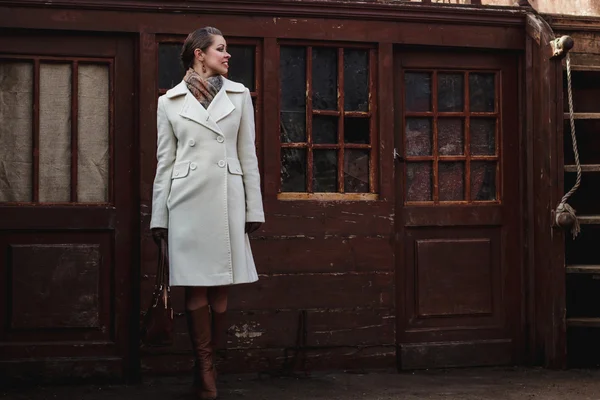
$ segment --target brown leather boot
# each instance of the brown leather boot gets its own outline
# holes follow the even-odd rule
[[[217,312],[211,309],[212,325],[212,339],[211,343],[215,350],[221,350],[225,349],[226,345],[226,312]]]
[[[216,377],[214,365],[214,351],[211,342],[211,318],[208,305],[195,310],[186,310],[189,332],[196,361],[194,369],[194,381],[196,388],[196,394],[199,399],[206,400],[213,400],[217,398]]]

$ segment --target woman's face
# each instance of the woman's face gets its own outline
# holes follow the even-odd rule
[[[221,75],[227,74],[229,66],[228,62],[231,56],[227,51],[227,43],[223,36],[213,35],[213,43],[203,53],[200,49],[200,59],[204,64],[208,76]]]

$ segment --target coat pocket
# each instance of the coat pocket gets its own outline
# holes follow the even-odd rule
[[[189,173],[190,167],[190,162],[188,161],[184,161],[175,164],[173,170],[171,179],[175,179],[182,178],[186,177]]]
[[[228,168],[230,174],[237,175],[243,175],[243,171],[241,167],[241,165],[238,159],[236,158],[229,158],[228,156],[227,160]]]

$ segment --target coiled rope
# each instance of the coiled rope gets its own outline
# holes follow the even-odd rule
[[[567,202],[570,197],[577,191],[580,186],[582,173],[578,150],[575,126],[573,101],[572,94],[571,75],[570,56],[568,52],[566,56],[567,78],[568,102],[569,108],[570,126],[572,143],[577,175],[575,184],[562,198],[556,209],[557,215],[561,213],[567,213],[572,217],[573,223],[571,230],[572,235],[574,240],[580,232],[580,225],[575,213],[575,211]]]

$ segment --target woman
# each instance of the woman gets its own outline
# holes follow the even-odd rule
[[[181,53],[181,60],[187,71],[182,82],[159,98],[157,116],[158,135],[157,148],[157,169],[154,183],[151,227],[154,239],[158,242],[168,236],[171,286],[184,286],[186,291],[186,311],[189,332],[195,357],[195,383],[197,396],[201,399],[214,399],[218,396],[215,382],[214,353],[224,332],[224,317],[227,306],[227,290],[230,285],[254,282],[258,279],[247,234],[259,228],[264,219],[257,159],[255,151],[254,111],[248,88],[222,77],[228,72],[230,55],[227,51],[227,44],[220,31],[210,26],[195,31],[186,38]]]

